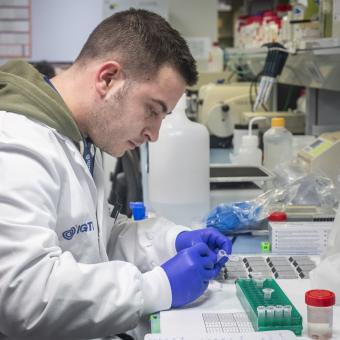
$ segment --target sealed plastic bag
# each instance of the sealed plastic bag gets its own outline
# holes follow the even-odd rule
[[[266,192],[254,199],[245,202],[223,203],[212,209],[205,219],[205,223],[207,227],[214,227],[225,234],[230,234],[250,231],[256,229],[262,228],[264,220],[274,211],[284,211],[288,205],[314,205],[328,210],[335,207],[338,201],[334,186],[330,179],[323,177],[310,174],[302,177],[282,188],[277,188]]]

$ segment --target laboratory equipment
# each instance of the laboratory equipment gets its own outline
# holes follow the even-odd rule
[[[240,278],[235,281],[237,295],[253,326],[256,331],[283,330],[291,330],[297,335],[301,335],[302,331],[302,317],[274,279],[266,279],[263,284],[264,288],[258,287],[253,279],[244,279]],[[284,313],[284,308],[288,309],[289,305],[290,313]]]
[[[199,91],[203,85],[212,84],[219,84],[228,83],[226,82],[231,80],[229,79],[235,78],[235,76],[230,70],[226,70],[222,72],[217,72],[199,71],[197,83],[194,85],[189,87],[190,92],[191,91]]]
[[[209,52],[208,61],[208,71],[211,72],[222,72],[224,68],[224,54],[222,49],[219,44],[219,42],[213,42],[211,49]]]
[[[281,117],[279,118],[272,118],[271,128],[265,132],[263,137],[264,151],[264,158],[263,162],[264,166],[270,170],[274,170],[276,166],[280,164],[285,163],[290,161],[292,156],[292,134],[285,127],[285,119]]]
[[[340,38],[340,24],[338,18],[338,12],[339,0],[324,0],[320,2],[320,22],[322,34],[322,37],[329,38],[333,37],[334,38]]]
[[[298,152],[298,158],[303,161],[308,171],[312,173],[330,178],[333,182],[335,186],[339,185],[338,181],[338,177],[340,173],[340,157],[337,156],[340,154],[340,147],[339,132],[335,133],[328,133],[320,135],[316,140],[309,145],[305,147]]]
[[[314,289],[316,290],[310,290],[305,293],[305,301],[307,305],[307,318],[308,336],[314,339],[326,340],[332,338],[333,312],[333,306],[335,303],[335,294],[328,290]]]
[[[292,204],[285,207],[285,212],[280,212],[280,211],[272,213],[268,218],[272,222],[284,221],[295,222],[333,222],[335,217],[335,210],[329,206],[329,208],[313,205],[300,205]]]
[[[245,124],[235,124],[234,126],[232,143],[233,145],[233,154],[237,154],[242,142],[242,137],[247,135],[249,131],[249,124],[248,122]],[[258,124],[253,124],[252,127],[252,134],[258,136],[259,131],[258,128]]]
[[[265,120],[258,121],[257,124],[259,128],[259,132],[263,132],[263,133],[271,127],[271,119],[276,117],[285,119],[285,126],[291,133],[296,134],[304,134],[305,130],[306,114],[301,112],[281,111],[259,111],[255,112],[243,112],[241,115],[241,124],[248,124],[253,117],[258,117],[260,116],[268,118]]]
[[[253,121],[256,121],[265,119],[265,117],[255,117],[250,120],[249,125],[248,135],[242,136],[242,140],[241,145],[238,151],[238,153],[234,153],[233,157],[232,162],[236,164],[251,165],[255,165],[260,166],[262,163],[262,150],[258,147],[259,143],[258,136],[252,134]]]
[[[221,259],[225,258],[228,258],[228,254],[225,250],[221,249],[220,249],[217,254],[217,261],[218,263]]]
[[[333,222],[298,222],[284,221],[282,222],[269,222],[269,238],[271,245],[271,251],[275,254],[312,254],[319,255],[326,250],[329,237],[329,235],[333,227]]]
[[[262,272],[253,272],[252,274],[252,278],[256,285],[256,287],[261,288],[263,287],[263,284],[266,279],[263,275]]]
[[[238,165],[214,164],[210,166],[210,183],[227,182],[244,182],[269,181],[273,179],[273,174],[268,170],[262,166]]]
[[[201,87],[199,91],[198,108],[198,121],[207,127],[211,136],[211,146],[230,146],[233,133],[234,125],[240,122],[240,116],[242,112],[251,110],[251,106],[249,96],[249,83],[217,84],[210,83]]]
[[[264,283],[265,288],[257,287],[255,283],[252,279],[238,279],[236,282],[236,294],[253,325],[253,326],[256,331],[282,330],[291,330],[297,335],[301,335],[302,329],[302,318],[300,314],[274,279],[266,279]],[[291,306],[291,314],[283,314],[284,306]]]
[[[271,288],[264,288],[262,289],[263,295],[263,299],[266,300],[270,300],[272,298],[272,294],[275,290]],[[258,286],[256,283],[256,287]]]
[[[257,94],[253,108],[254,113],[260,105],[264,105],[268,100],[276,77],[281,74],[283,68],[285,63],[288,56],[288,52],[283,45],[274,42],[263,45],[268,48],[267,56],[266,58],[264,67],[261,73],[261,78]]]
[[[177,223],[190,226],[198,222],[210,209],[209,198],[209,135],[206,127],[201,124],[190,121],[185,114],[185,94],[177,104],[171,115],[168,115],[164,120],[161,127],[159,135],[159,140],[155,143],[149,143],[148,152],[148,157],[145,157],[148,162],[148,174],[146,182],[148,183],[148,199],[149,209]]]
[[[336,296],[340,297],[340,284],[339,286],[340,278],[340,215],[340,211],[339,207],[338,207],[332,229],[329,236],[328,241],[327,247],[321,256],[321,260],[317,267],[312,271],[310,273],[311,287],[316,288],[320,288],[329,290],[334,292]],[[336,304],[340,306],[340,299],[337,299]]]
[[[231,281],[232,282],[239,278],[254,278],[255,282],[258,277],[268,278],[287,279],[305,279],[309,278],[309,273],[317,266],[313,259],[309,256],[293,255],[295,256],[285,256],[271,255],[269,256],[248,256],[244,257],[240,256],[236,259],[229,258],[229,260],[225,265],[221,274],[221,280]]]

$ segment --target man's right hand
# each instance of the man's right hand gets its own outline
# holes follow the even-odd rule
[[[170,259],[161,266],[167,275],[169,280],[172,292],[172,307],[179,307],[193,301],[204,293],[208,286],[209,280],[215,278],[219,273],[221,266],[217,261],[217,256],[205,243],[199,243],[191,247],[183,249],[176,255]]]

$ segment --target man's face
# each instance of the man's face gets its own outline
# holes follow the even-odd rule
[[[114,156],[118,157],[123,155],[125,151],[133,149],[147,141],[157,141],[161,123],[168,113],[172,111],[179,99],[185,91],[185,83],[182,77],[172,68],[168,66],[163,66],[155,77],[141,82],[125,80],[120,88],[109,92],[96,106],[91,114],[88,129],[88,133],[96,145],[102,150]]]

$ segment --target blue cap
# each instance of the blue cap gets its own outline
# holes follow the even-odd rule
[[[145,206],[143,202],[131,202],[130,201],[129,206],[132,211],[133,219],[136,220],[141,220],[145,219]]]

